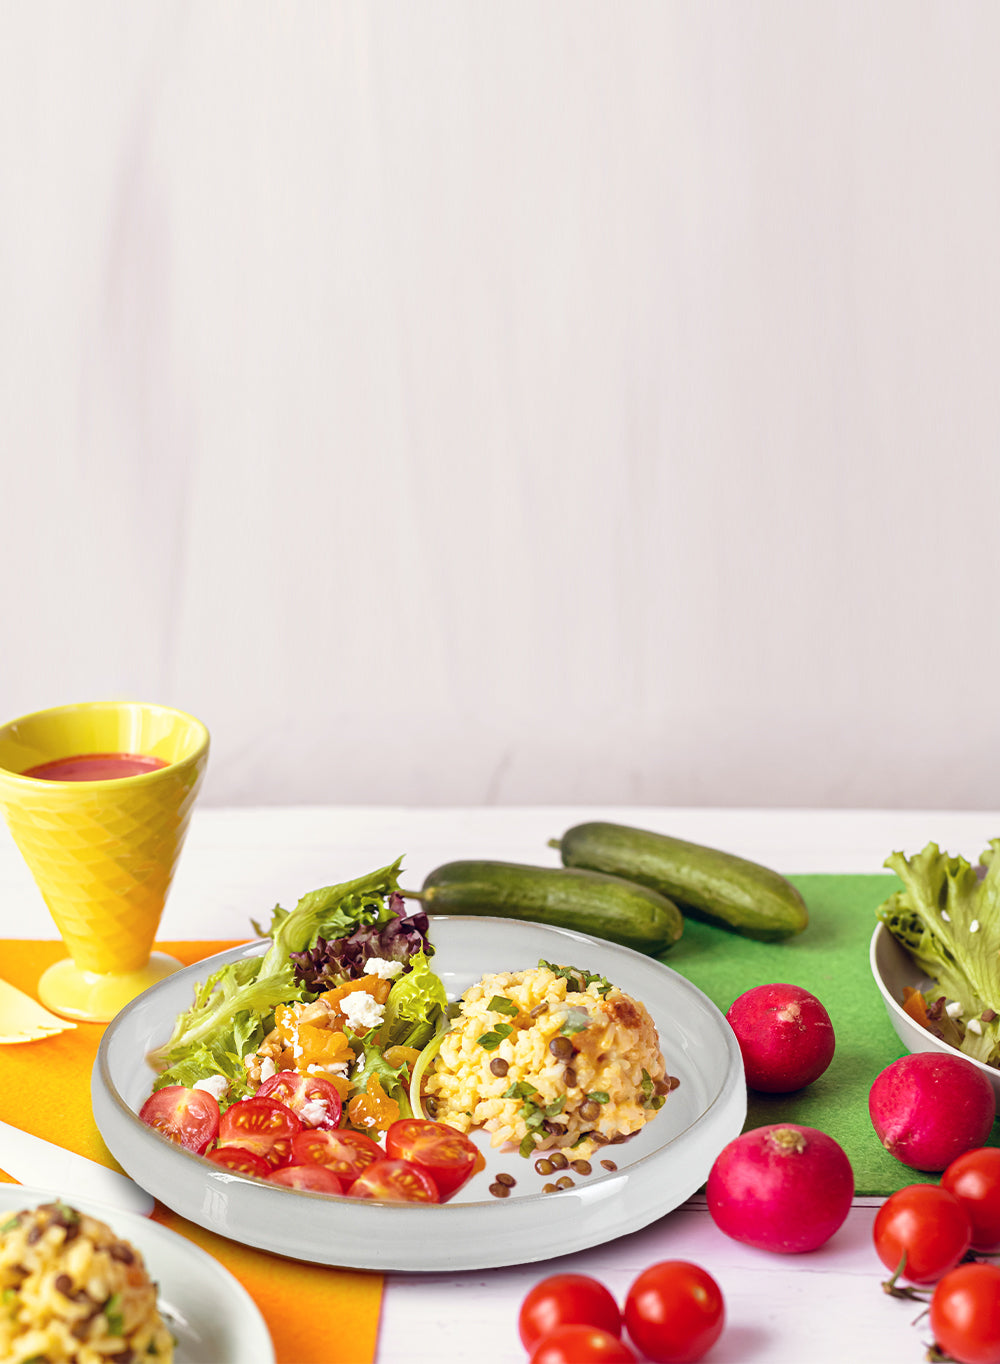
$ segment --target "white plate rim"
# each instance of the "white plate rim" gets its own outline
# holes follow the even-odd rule
[[[128,1241],[141,1252],[152,1278],[158,1283],[163,1301],[183,1309],[186,1284],[192,1274],[209,1275],[218,1289],[217,1310],[239,1333],[233,1344],[236,1351],[222,1359],[213,1359],[210,1364],[275,1364],[274,1345],[265,1321],[253,1297],[218,1259],[179,1233],[160,1223],[91,1198],[77,1197],[67,1190],[58,1191],[39,1186],[0,1182],[0,1210],[5,1212],[29,1208],[58,1200],[107,1224],[119,1237]],[[186,1270],[165,1278],[162,1273],[162,1257],[184,1262]],[[177,1364],[185,1364],[185,1356],[179,1356]]]

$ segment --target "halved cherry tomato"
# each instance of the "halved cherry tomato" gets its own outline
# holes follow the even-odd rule
[[[385,1152],[379,1144],[365,1134],[339,1129],[335,1131],[323,1130],[310,1130],[299,1133],[292,1140],[291,1161],[296,1164],[309,1163],[326,1168],[341,1178],[346,1186],[358,1177],[364,1170],[377,1161],[385,1158]]]
[[[273,1171],[268,1177],[270,1182],[288,1187],[329,1194],[341,1194],[343,1190],[342,1182],[333,1172],[319,1165],[313,1164],[292,1164]]]
[[[219,1147],[206,1153],[208,1159],[220,1166],[248,1176],[265,1177],[270,1173],[271,1167],[263,1157],[243,1148],[228,1145]]]
[[[263,1082],[257,1090],[256,1097],[269,1097],[283,1104],[294,1112],[306,1128],[336,1129],[340,1122],[342,1107],[341,1095],[330,1081],[318,1076],[302,1075],[295,1071],[280,1071]]]
[[[440,1196],[432,1178],[419,1167],[406,1160],[386,1158],[375,1162],[366,1168],[347,1189],[349,1196],[382,1201],[440,1203]]]
[[[446,1124],[418,1118],[409,1118],[393,1122],[385,1136],[386,1153],[389,1157],[409,1161],[431,1177],[439,1193],[441,1201],[445,1201],[471,1177],[476,1163],[477,1148],[469,1138]]]
[[[150,1096],[142,1106],[139,1116],[142,1121],[177,1143],[198,1154],[203,1154],[215,1139],[220,1129],[220,1112],[218,1103],[211,1093],[178,1085],[164,1087]]]
[[[291,1110],[273,1099],[257,1096],[234,1103],[222,1117],[219,1127],[219,1146],[237,1146],[262,1157],[272,1169],[287,1163],[291,1160],[293,1137],[302,1130],[302,1122]]]

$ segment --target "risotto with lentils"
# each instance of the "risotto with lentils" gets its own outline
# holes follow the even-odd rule
[[[490,1133],[493,1147],[515,1145],[525,1157],[550,1148],[571,1148],[583,1159],[605,1144],[634,1134],[656,1115],[674,1082],[667,1077],[656,1028],[645,1006],[602,977],[542,961],[536,969],[489,974],[462,995],[459,1014],[444,1038],[426,1086],[427,1113],[465,1133],[480,1126]]]
[[[0,1359],[13,1364],[110,1364],[111,1360],[142,1364],[170,1364],[174,1351],[173,1338],[158,1312],[156,1286],[150,1279],[140,1252],[119,1237],[104,1223],[59,1201],[0,1217]]]

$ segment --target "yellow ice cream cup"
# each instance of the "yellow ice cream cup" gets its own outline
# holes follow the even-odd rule
[[[0,727],[0,808],[71,956],[49,968],[39,980],[38,995],[51,1010],[76,1020],[107,1021],[142,990],[178,968],[179,962],[151,950],[208,758],[209,736],[204,724],[184,712],[154,704],[115,701],[83,703],[38,711]],[[164,765],[136,775],[100,780],[54,780],[25,774],[30,770],[74,755],[131,754],[160,760]]]

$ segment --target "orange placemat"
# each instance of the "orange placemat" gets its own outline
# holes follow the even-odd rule
[[[376,1346],[383,1280],[380,1274],[309,1265],[245,1247],[196,1226],[157,1203],[153,1218],[207,1250],[235,1276],[255,1299],[270,1329],[279,1364],[372,1364]],[[104,1025],[80,1024],[75,1028],[42,1041],[0,1047],[0,1119],[113,1168],[120,1168],[104,1144],[93,1119],[90,1097],[91,1072]],[[41,971],[66,953],[61,943],[3,939],[0,943],[0,976],[34,996]],[[166,942],[156,946],[188,965],[236,944],[231,942]],[[0,1169],[0,1181],[15,1182]]]

